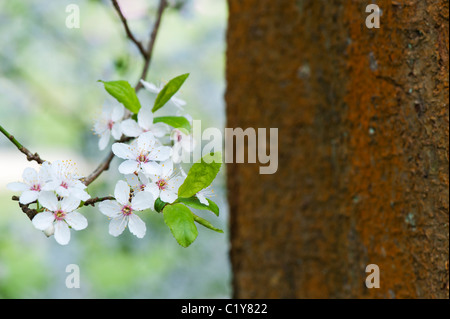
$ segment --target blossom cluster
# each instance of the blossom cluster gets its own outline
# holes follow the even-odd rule
[[[86,186],[80,181],[80,177],[76,172],[74,163],[70,161],[58,161],[52,163],[44,162],[38,171],[32,168],[25,168],[22,177],[24,182],[14,182],[7,185],[10,190],[22,192],[19,198],[19,202],[24,205],[36,202],[39,213],[32,220],[33,225],[38,229],[43,231],[47,236],[54,235],[55,239],[59,244],[64,245],[70,241],[70,231],[69,227],[75,230],[81,230],[87,227],[88,223],[85,217],[76,211],[79,207],[82,201],[85,201],[91,197],[86,191]]]
[[[117,169],[124,177],[116,183],[114,190],[114,199],[102,200],[98,205],[99,211],[110,219],[109,232],[112,236],[119,236],[126,228],[138,238],[143,238],[147,232],[145,222],[135,213],[150,209],[161,212],[156,205],[157,201],[164,206],[183,202],[196,208],[205,208],[217,213],[212,203],[205,196],[213,195],[208,184],[188,195],[192,198],[179,198],[178,190],[188,176],[183,170],[180,164],[183,152],[193,152],[194,142],[188,130],[177,127],[176,123],[180,123],[180,116],[166,118],[166,121],[155,121],[154,114],[155,108],[140,107],[133,117],[125,108],[124,104],[104,107],[100,116],[95,123],[93,130],[99,137],[98,147],[101,151],[108,146],[111,136],[115,141],[111,147],[112,153],[122,161]],[[26,168],[23,174],[23,182],[16,182],[8,184],[9,189],[20,192],[19,202],[24,205],[35,203],[37,213],[32,220],[33,225],[48,236],[54,235],[56,241],[63,246],[70,242],[70,229],[77,230],[85,229],[88,225],[87,219],[77,211],[90,197],[83,182],[84,178],[75,172],[75,165],[69,161],[55,161],[51,163],[45,161],[37,172],[34,168]],[[165,103],[171,102],[182,111],[185,102],[171,94]],[[151,92],[159,95],[164,88],[160,88],[148,82],[142,81],[143,86]],[[184,243],[183,238],[177,238],[178,232],[169,222],[169,226],[180,244]],[[201,218],[195,220],[214,230],[219,231]],[[189,123],[193,119],[188,115],[184,115],[182,123]]]

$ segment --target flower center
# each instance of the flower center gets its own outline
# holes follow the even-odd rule
[[[66,213],[61,210],[58,210],[54,212],[55,219],[58,220],[64,220],[64,219],[66,215]]]
[[[141,154],[140,156],[139,154],[138,160],[139,162],[144,163],[148,162],[148,159],[146,155],[145,154]]]
[[[33,185],[30,189],[32,191],[41,191],[41,188],[39,184],[37,184]]]
[[[182,140],[182,136],[180,133],[177,137],[177,141],[180,142]]]
[[[107,125],[109,130],[111,130],[114,124],[115,123],[111,120],[110,120]]]
[[[146,186],[147,185],[142,184],[141,186],[140,184],[140,190],[143,191],[144,191],[144,190]]]
[[[68,184],[66,182],[62,182],[60,186],[66,189],[68,189]]]
[[[127,216],[133,213],[131,212],[133,211],[130,205],[126,205],[124,206],[123,206],[121,211],[122,211],[123,214]]]
[[[167,186],[167,181],[163,179],[161,179],[157,181],[156,184],[160,190],[164,190]]]

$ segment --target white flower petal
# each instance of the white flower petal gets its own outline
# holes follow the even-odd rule
[[[40,213],[36,214],[32,220],[32,225],[33,223],[34,227],[40,230],[45,230],[52,226],[53,222],[55,219],[54,214],[51,212],[45,211]]]
[[[153,209],[155,200],[151,193],[149,192],[138,192],[132,199],[131,204],[131,208],[135,211],[140,211],[145,210],[150,208]]]
[[[80,204],[80,199],[74,196],[71,196],[63,198],[60,204],[61,210],[68,213],[69,212],[71,212],[78,208],[78,207]]]
[[[48,191],[49,192],[45,191],[39,194],[39,203],[44,207],[51,211],[55,211],[58,210],[58,200],[54,192]]]
[[[100,150],[104,150],[108,144],[108,143],[110,139],[110,130],[105,130],[104,132],[100,134],[100,138],[98,142],[99,151]]]
[[[112,150],[114,154],[120,158],[125,159],[134,159],[136,158],[136,154],[134,154],[131,150],[130,146],[124,143],[114,143],[112,146]]]
[[[205,196],[199,193],[197,193],[196,196],[200,202],[201,203],[207,206],[209,206],[209,203]]]
[[[151,193],[154,199],[156,200],[160,195],[160,190],[156,184],[154,183],[150,183],[145,187],[144,191],[147,192]]]
[[[70,197],[74,197],[80,200],[85,201],[89,199],[90,197],[90,195],[85,191],[81,189],[77,188],[70,188],[68,191],[68,195],[65,196]]]
[[[30,189],[30,186],[27,184],[20,182],[11,182],[13,183],[8,183],[6,187],[10,190],[13,191],[18,192],[22,192]]]
[[[150,131],[151,132],[155,135],[154,136],[159,138],[164,136],[165,135],[169,132],[169,130],[168,126],[164,123],[156,123],[151,126]]]
[[[139,149],[141,152],[144,151],[148,152],[149,151],[152,149],[156,142],[156,140],[152,132],[146,132],[142,134],[141,134],[137,140],[137,144]]]
[[[23,171],[22,177],[25,182],[29,184],[33,184],[37,182],[38,180],[38,174],[36,170],[32,168],[28,167],[29,168],[25,168],[24,173]]]
[[[111,114],[111,119],[113,122],[117,122],[121,120],[122,120],[123,117],[125,112],[125,109],[123,105],[118,105],[114,107]]]
[[[152,175],[159,174],[161,171],[162,170],[160,165],[155,162],[146,162],[148,163],[141,164],[141,168],[143,169],[144,173],[148,175]]]
[[[140,187],[140,182],[138,177],[134,174],[127,174],[124,176],[126,181],[134,190],[138,190]]]
[[[158,93],[162,90],[155,85],[155,84],[149,82],[143,81],[145,80],[140,80],[140,81],[144,87],[144,88],[153,93]]]
[[[163,189],[162,191],[161,189],[160,196],[161,200],[168,203],[173,203],[178,197],[178,195],[174,192],[168,189]]]
[[[51,165],[50,163],[46,161],[41,166],[38,175],[39,182],[42,184],[44,184],[49,181],[51,180]]]
[[[68,244],[70,240],[70,230],[66,222],[62,220],[60,220],[55,222],[55,231],[54,235],[55,239],[59,244],[64,245]]]
[[[72,228],[76,230],[80,230],[84,229],[88,226],[88,222],[86,218],[81,214],[75,211],[66,214],[65,219],[65,220]]]
[[[141,128],[147,131],[152,127],[153,123],[153,114],[151,110],[146,108],[142,108],[139,110],[138,117],[138,123]]]
[[[136,137],[143,133],[143,131],[136,121],[135,121],[132,119],[127,119],[121,123],[122,131],[126,136],[135,137]]]
[[[119,140],[121,138],[122,134],[122,130],[121,123],[114,123],[111,129],[111,133],[113,137],[115,140]]]
[[[19,202],[22,204],[28,204],[38,199],[39,193],[38,191],[27,190],[22,193],[19,199]]]
[[[112,219],[109,225],[109,234],[110,234],[115,237],[116,237],[123,233],[124,230],[128,222],[128,217],[123,215],[120,215],[119,217]]]
[[[172,152],[171,147],[167,146],[158,146],[160,147],[155,147],[148,156],[149,161],[150,160],[163,161],[168,160],[171,155]]]
[[[101,213],[107,216],[107,217],[114,218],[118,217],[121,213],[122,205],[120,205],[117,201],[113,200],[107,200],[100,203],[99,203],[98,207]]]
[[[146,226],[144,222],[137,216],[134,214],[130,214],[132,215],[129,215],[128,225],[130,232],[139,238],[143,238],[145,236],[146,230]]]
[[[170,160],[166,160],[165,162],[161,163],[162,170],[162,174],[161,175],[165,177],[169,177],[173,172],[173,162]]]
[[[116,184],[115,188],[114,195],[118,203],[125,205],[129,203],[130,190],[130,186],[124,181],[123,180],[119,180]]]
[[[185,179],[181,176],[177,176],[172,178],[169,180],[169,186],[170,190],[177,193],[178,192],[178,188],[182,185]]]
[[[139,162],[138,162],[135,160],[126,160],[119,165],[118,169],[120,173],[125,174],[132,174],[135,172],[139,171]]]

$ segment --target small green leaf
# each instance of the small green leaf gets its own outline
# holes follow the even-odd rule
[[[154,103],[152,110],[153,113],[165,105],[177,92],[183,84],[189,75],[189,73],[187,73],[176,77],[169,81],[159,93]]]
[[[191,129],[191,127],[190,123],[185,117],[181,116],[165,116],[161,117],[155,117],[153,120],[154,123],[157,123],[162,122],[171,126],[175,128],[182,128],[188,131],[188,133]]]
[[[141,105],[135,91],[127,81],[120,80],[118,81],[111,81],[107,82],[100,80],[98,81],[104,83],[105,90],[119,102],[123,104],[127,109],[134,113],[138,113],[141,107]]]
[[[194,216],[189,208],[180,203],[165,206],[163,210],[164,218],[165,223],[170,229],[173,235],[179,244],[184,247],[188,247],[197,237],[198,233],[194,220]]]
[[[193,164],[189,171],[187,176],[184,182],[180,187],[178,191],[178,197],[183,198],[188,198],[193,196],[199,191],[205,188],[210,185],[215,178],[220,169],[222,160],[220,151],[206,155],[198,162]]]
[[[216,203],[208,199],[207,200],[209,203],[209,205],[206,205],[200,202],[197,197],[193,196],[194,197],[186,198],[178,198],[178,200],[176,201],[183,203],[188,206],[195,209],[204,210],[208,210],[212,212],[217,216],[219,216],[219,208]]]
[[[215,227],[208,221],[194,214],[193,215],[195,222],[196,222],[214,231],[221,233],[223,233],[223,230],[219,229]]]

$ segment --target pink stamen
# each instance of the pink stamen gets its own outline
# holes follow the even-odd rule
[[[156,184],[160,190],[164,190],[167,186],[167,181],[163,179],[161,179],[157,181]]]
[[[41,188],[39,184],[37,184],[33,185],[30,189],[30,190],[35,191],[41,191]]]
[[[123,214],[127,216],[131,215],[133,210],[132,209],[130,205],[127,205],[123,206],[121,211],[122,211]]]
[[[110,131],[111,130],[114,124],[114,123],[111,119],[108,123],[108,127]]]
[[[66,213],[61,210],[56,210],[58,211],[54,212],[55,219],[59,221],[60,220],[64,220],[64,219],[66,215]]]
[[[137,160],[142,163],[147,163],[149,161],[146,155],[142,154],[138,157],[138,158]]]
[[[60,186],[66,189],[68,189],[68,184],[66,182],[62,182]]]

